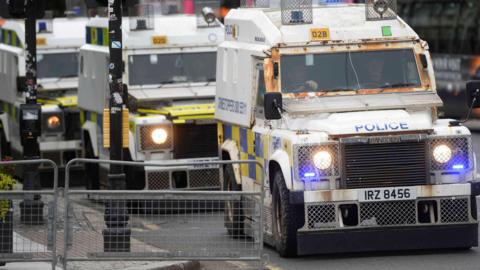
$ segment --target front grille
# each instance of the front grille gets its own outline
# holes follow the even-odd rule
[[[417,215],[416,206],[416,201],[388,201],[386,202],[374,202],[364,203],[360,204],[360,226],[375,226],[408,225],[415,224]]]
[[[443,199],[440,201],[441,209],[441,223],[452,223],[469,222],[469,203],[467,198],[463,198],[461,199]]]
[[[218,156],[217,129],[216,124],[207,124],[203,125],[191,124],[174,125],[174,158],[177,159],[191,158],[212,157]]]
[[[363,142],[359,143],[355,142],[342,143],[342,147],[344,160],[343,164],[344,168],[343,172],[342,183],[345,188],[356,188],[406,186],[419,185],[427,184],[428,174],[428,162],[426,161],[427,147],[427,143],[421,139],[416,141],[398,141],[394,143],[375,143]]]
[[[308,218],[307,216],[308,223],[307,221],[308,228],[312,229],[317,228],[326,228],[331,227],[333,228],[337,226],[336,219],[336,208],[334,204],[319,204],[317,205],[308,205],[307,210]]]
[[[220,181],[219,170],[217,169],[204,169],[200,170],[191,170],[187,173],[189,173],[189,181],[190,185],[188,185],[192,188],[201,188],[216,187],[220,187]]]
[[[326,230],[339,229],[347,227],[352,228],[356,228],[400,226],[412,226],[458,224],[476,222],[471,215],[470,197],[465,196],[460,197],[449,197],[423,198],[419,200],[397,201],[359,202],[354,201],[313,203],[308,203],[305,205],[306,217],[306,222],[303,230]],[[431,202],[435,207],[430,208],[434,219],[426,221],[422,218],[426,215],[430,217],[430,213],[424,213],[422,205],[425,202]],[[345,212],[341,212],[342,207],[347,209],[346,205],[355,207],[348,207],[348,216]],[[348,223],[348,218],[354,222]]]
[[[156,171],[152,172],[148,172],[147,174],[147,178],[148,188],[150,190],[163,190],[170,189],[170,173],[167,171],[160,172]]]

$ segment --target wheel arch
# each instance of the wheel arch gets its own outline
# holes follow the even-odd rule
[[[235,141],[228,139],[227,138],[222,144],[220,148],[222,157],[221,155],[222,160],[239,161],[240,159],[240,153],[237,145]],[[240,168],[240,164],[236,163],[238,164],[232,164],[235,176],[236,183],[240,186],[242,182],[241,179]]]
[[[270,193],[273,189],[274,175],[275,171],[279,170],[283,175],[287,189],[292,190],[293,188],[292,176],[292,172],[289,155],[283,150],[276,150],[271,157],[268,162],[268,177],[270,189]]]

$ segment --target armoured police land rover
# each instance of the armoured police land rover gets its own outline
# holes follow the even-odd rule
[[[38,100],[42,105],[42,132],[39,140],[39,144],[41,157],[55,161],[59,167],[63,167],[71,159],[82,156],[79,112],[77,108],[78,66],[78,51],[84,41],[86,18],[58,18],[46,20],[38,20],[37,25],[37,54]],[[23,159],[23,151],[19,131],[19,105],[25,102],[24,92],[25,78],[25,29],[23,20],[8,20],[0,20],[0,107],[3,111],[0,115],[2,140],[1,148],[3,157],[12,155],[16,158]],[[41,181],[49,179],[45,178]]]
[[[224,166],[223,190],[265,190],[265,239],[283,256],[323,253],[435,248],[466,248],[477,246],[478,232],[475,198],[479,191],[475,182],[475,162],[469,130],[455,122],[437,119],[437,108],[443,104],[437,95],[432,64],[427,45],[395,12],[394,1],[368,0],[366,4],[343,4],[312,7],[306,1],[282,0],[280,7],[255,7],[232,10],[225,19],[226,39],[218,48],[216,109],[215,116],[219,123],[219,144],[222,158],[228,160],[255,160],[264,165],[264,171],[252,164]],[[244,201],[226,205],[225,225],[232,236],[244,233],[251,220],[249,213],[238,210]],[[265,174],[265,186],[259,186],[261,175]]]
[[[214,109],[216,54],[216,47],[224,38],[224,30],[212,14],[204,14],[209,18],[209,23],[195,14],[176,13],[181,10],[181,1],[161,1],[166,5],[154,6],[147,4],[140,4],[134,7],[136,15],[123,20],[123,39],[124,81],[128,88],[129,112],[124,112],[127,122],[127,129],[124,134],[129,140],[125,146],[127,160],[159,162],[172,160],[195,162],[218,159],[217,136],[217,127],[214,118]],[[108,85],[108,18],[93,18],[87,24],[86,43],[81,49],[80,57],[79,106],[82,111],[82,125],[84,144],[87,157],[104,159],[108,158],[108,139],[104,130],[108,115],[104,110],[108,107],[109,90]],[[182,166],[167,168],[154,167],[138,168],[127,168],[127,188],[156,190],[171,189],[218,189],[220,185],[218,167],[207,167],[199,165],[194,168]],[[102,166],[98,167],[89,165],[87,171],[89,182],[89,188],[96,189],[107,186],[107,167]],[[155,14],[157,10],[164,13],[175,13],[168,15]],[[196,10],[201,10],[199,4],[205,1],[198,1]]]

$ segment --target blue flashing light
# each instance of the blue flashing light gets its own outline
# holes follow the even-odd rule
[[[465,166],[462,164],[455,164],[451,167],[454,169],[459,170],[464,169]]]
[[[316,174],[313,172],[305,172],[304,175],[305,178],[308,178],[315,177]]]
[[[40,22],[38,23],[39,31],[40,32],[46,32],[47,30],[47,23],[45,22]]]

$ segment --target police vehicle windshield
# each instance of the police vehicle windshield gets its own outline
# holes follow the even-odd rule
[[[325,92],[354,90],[365,89],[380,89],[410,87],[419,87],[421,83],[413,50],[409,49],[400,49],[396,50],[372,51],[347,52],[300,55],[282,55],[281,63],[282,92],[287,93],[316,92]]]
[[[200,53],[187,53],[165,54],[129,55],[129,85],[159,85],[179,83],[202,82],[211,82],[215,81],[216,71],[216,52],[204,52]]]
[[[77,52],[73,52],[69,53],[59,53],[37,54],[37,66],[38,78],[63,78],[78,77],[78,68],[79,64]]]

